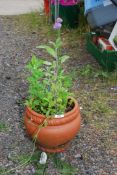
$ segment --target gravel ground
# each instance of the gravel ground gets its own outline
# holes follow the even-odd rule
[[[0,15],[16,15],[29,13],[33,11],[38,11],[39,9],[42,10],[43,6],[43,0],[19,0],[21,1],[17,0],[0,0]]]
[[[25,99],[27,88],[27,84],[26,86],[24,67],[26,63],[30,58],[32,53],[36,53],[38,56],[42,54],[34,48],[45,39],[35,33],[28,35],[22,32],[14,32],[13,27],[11,23],[12,18],[7,19],[7,23],[5,17],[0,17],[0,111],[1,123],[6,123],[7,127],[4,131],[0,132],[0,165],[2,169],[8,170],[18,166],[18,161],[13,159],[14,156],[19,156],[25,154],[31,154],[32,149],[33,145],[31,141],[27,136],[25,132],[22,120],[23,113],[24,109],[20,102]],[[68,151],[61,155],[62,159],[69,161],[73,165],[79,169],[76,175],[117,175],[116,170],[116,154],[115,149],[112,149],[109,144],[110,144],[109,139],[107,139],[109,135],[108,129],[103,136],[95,127],[94,127],[89,124],[84,122],[81,129],[80,133],[74,140],[71,144],[71,146]],[[34,167],[30,164],[22,168],[19,168],[8,174],[12,175],[34,175]],[[48,175],[59,175],[56,170],[53,166],[53,164],[50,160],[48,167]],[[81,56],[84,56],[81,50]],[[114,125],[114,121],[112,124]],[[89,60],[92,61],[92,59]]]

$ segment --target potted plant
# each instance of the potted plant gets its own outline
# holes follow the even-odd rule
[[[71,96],[72,94],[68,91],[71,81],[69,77],[65,74],[63,67],[63,63],[69,58],[67,55],[62,56],[60,52],[60,48],[62,44],[60,37],[60,32],[61,24],[62,20],[58,17],[54,26],[54,29],[57,29],[58,33],[58,37],[56,42],[50,42],[52,47],[46,45],[42,45],[38,47],[46,50],[51,57],[50,61],[46,61],[35,56],[33,56],[30,62],[26,66],[30,73],[27,79],[29,84],[29,95],[26,101],[26,108],[24,118],[24,122],[26,129],[28,133],[32,138],[36,138],[36,141],[39,148],[46,152],[61,152],[65,150],[70,140],[74,138],[80,128],[80,112],[78,104],[76,100]]]

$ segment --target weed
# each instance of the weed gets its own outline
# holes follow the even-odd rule
[[[28,14],[18,15],[20,16],[15,16],[13,21],[15,28],[16,31],[21,31],[19,30],[23,31],[22,30],[27,33],[34,33],[34,34],[36,33],[40,35],[40,34],[44,36],[46,35],[46,37],[49,36],[51,36],[55,34],[55,32],[53,32],[52,27],[47,21],[47,18],[43,15],[41,15],[37,12],[32,12]]]
[[[6,123],[2,122],[0,122],[0,132],[4,132],[8,131],[8,127]]]
[[[30,155],[26,154],[22,154],[17,156],[12,156],[10,159],[13,161],[19,162],[19,165],[21,163],[25,163],[28,159],[29,161]],[[35,163],[38,159],[40,155],[40,152],[35,151],[30,160],[29,163]]]
[[[4,172],[8,171],[8,168],[0,167],[0,174],[2,174],[6,175],[6,173]],[[7,174],[7,175],[11,175],[11,172],[10,172],[8,173]]]
[[[74,174],[78,173],[78,169],[74,167],[69,163],[68,163],[65,161],[61,160],[58,154],[53,154],[53,155],[48,153],[48,158],[47,163],[43,165],[39,164],[40,152],[36,151],[35,152],[28,163],[28,164],[32,164],[35,168],[35,174],[33,175],[47,175],[47,173],[48,165],[49,161],[53,161],[55,167],[61,175],[76,175]],[[30,155],[23,154],[23,155],[13,157],[10,159],[14,162],[19,162],[19,164],[24,163],[28,160],[29,160],[30,156]],[[3,169],[1,172],[3,173]]]
[[[79,69],[79,71],[78,71],[80,76],[82,77],[91,78],[107,79],[110,77],[110,73],[102,70],[103,69],[98,69],[94,67],[91,65],[88,64]]]
[[[67,162],[60,159],[57,154],[54,154],[53,157],[53,161],[55,165],[55,166],[58,170],[60,174],[65,175],[76,175],[74,174],[78,173],[78,169],[77,169],[74,167],[69,163],[67,163]]]
[[[107,72],[105,72],[101,70],[100,70],[96,72],[94,76],[96,78],[102,78],[104,79],[107,78],[105,79],[109,78],[109,73]]]
[[[86,33],[90,31],[90,28],[84,15],[84,6],[83,6],[81,7],[80,8],[79,22],[79,26],[78,29],[77,29],[79,34],[81,35],[79,36],[85,36]]]
[[[80,75],[84,77],[91,77],[94,73],[94,69],[91,65],[87,64],[89,65],[85,65],[81,70],[80,68]]]

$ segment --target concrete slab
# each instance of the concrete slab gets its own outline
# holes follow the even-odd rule
[[[0,15],[16,15],[28,13],[32,11],[38,11],[42,9],[43,9],[43,0],[0,0]]]

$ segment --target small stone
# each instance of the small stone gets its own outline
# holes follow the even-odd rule
[[[83,160],[83,156],[80,154],[76,154],[75,157],[76,158]]]
[[[81,110],[84,108],[81,106],[80,109]]]
[[[39,163],[42,164],[46,164],[47,159],[47,155],[44,151],[43,153],[42,151]]]
[[[65,159],[65,157],[64,153],[60,153],[59,156],[62,161],[66,160]]]

